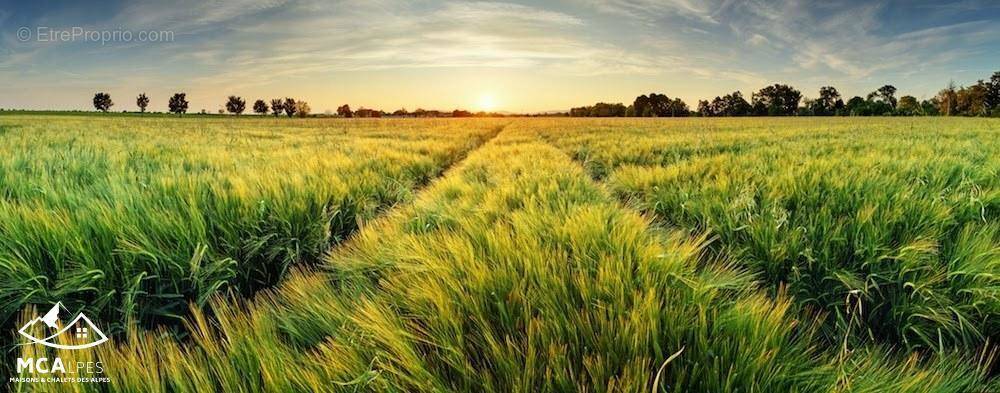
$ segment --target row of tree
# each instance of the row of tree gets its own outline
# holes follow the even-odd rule
[[[266,115],[271,112],[276,118],[283,114],[289,117],[297,116],[304,117],[310,113],[311,109],[307,102],[290,98],[278,98],[270,100],[270,104],[260,99],[255,101],[252,108],[254,112],[260,115]],[[188,111],[189,103],[186,98],[186,93],[175,93],[168,101],[168,112],[181,115]],[[235,115],[241,115],[246,109],[246,102],[243,98],[236,96],[229,96],[224,106],[226,111]],[[99,92],[94,95],[93,104],[96,109],[103,112],[108,112],[114,104],[110,94],[103,92]],[[141,113],[145,113],[151,100],[144,92],[136,98],[136,104]]]
[[[349,118],[412,117],[488,117],[503,116],[502,114],[481,112],[475,113],[458,109],[448,112],[420,109],[410,112],[405,109],[400,109],[390,113],[376,109],[360,108],[354,111],[346,104],[337,108],[336,115],[340,117]],[[291,98],[277,98],[266,102],[260,98],[253,103],[252,111],[259,115],[266,115],[271,114],[276,117],[283,115],[290,117],[296,116],[305,117],[311,113],[311,107],[304,101]],[[223,108],[219,110],[220,115],[227,112],[237,116],[242,114],[246,111],[247,103],[241,96],[229,96]],[[187,112],[189,105],[185,93],[177,93],[170,98],[168,104],[169,112],[180,115]],[[108,112],[114,104],[109,93],[100,92],[95,94],[93,101],[94,107],[99,111]],[[151,100],[144,92],[136,98],[136,104],[141,113],[145,113]]]
[[[817,99],[804,98],[800,91],[788,85],[778,84],[765,87],[752,94],[749,101],[738,91],[710,100],[699,100],[697,110],[692,113],[681,99],[671,99],[663,94],[640,95],[629,107],[619,103],[600,103],[590,106],[571,108],[569,115],[575,117],[669,117],[694,115],[701,116],[859,116],[931,116],[935,115],[1000,116],[1000,72],[996,72],[987,80],[979,80],[976,84],[966,87],[956,87],[953,83],[933,97],[922,101],[909,95],[896,98],[897,89],[891,85],[885,85],[870,93],[864,98],[856,96],[845,102],[836,88],[829,86],[820,88]]]

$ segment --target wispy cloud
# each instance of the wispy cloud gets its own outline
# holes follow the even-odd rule
[[[717,1],[707,0],[703,1],[689,0],[579,0],[582,2],[602,12],[644,20],[656,20],[671,15],[676,15],[695,19],[705,23],[718,24],[715,15],[728,5],[729,1]]]

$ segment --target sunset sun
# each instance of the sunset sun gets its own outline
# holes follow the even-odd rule
[[[491,111],[495,110],[497,105],[495,97],[491,94],[485,93],[479,97],[477,105],[477,109],[484,111]]]

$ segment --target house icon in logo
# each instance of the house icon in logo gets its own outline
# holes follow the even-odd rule
[[[53,348],[71,350],[84,349],[96,346],[108,340],[107,336],[83,313],[77,314],[69,324],[62,325],[59,315],[65,309],[60,303],[56,303],[44,316],[35,318],[30,321],[19,330],[20,334],[32,342]],[[57,341],[68,342],[85,342],[78,344],[61,344]]]

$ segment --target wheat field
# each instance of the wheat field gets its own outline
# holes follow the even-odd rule
[[[32,345],[15,347],[15,330],[38,309],[59,301],[72,310],[85,310],[112,335],[112,342],[86,351],[51,351],[67,361],[101,361],[109,384],[14,384],[13,391],[147,391],[650,392],[967,392],[1000,390],[995,354],[1000,324],[1000,120],[964,118],[540,119],[365,120],[3,115],[0,119],[0,307],[9,332],[8,352],[37,357],[47,352]]]

